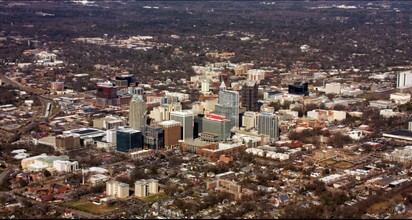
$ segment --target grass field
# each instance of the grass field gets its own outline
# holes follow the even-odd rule
[[[167,198],[167,195],[163,192],[160,193],[151,195],[141,198],[141,200],[143,200],[145,202],[149,203],[153,203],[160,200]]]
[[[115,207],[116,206],[109,207],[103,204],[99,205],[93,204],[93,202],[83,200],[79,200],[79,201],[67,203],[65,205],[71,208],[82,211],[98,215],[107,213],[115,210],[119,208]]]

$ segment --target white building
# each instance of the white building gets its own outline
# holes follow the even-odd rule
[[[397,74],[397,88],[407,88],[412,86],[412,71],[410,70],[406,71],[403,71]]]
[[[247,71],[248,79],[249,80],[261,82],[259,81],[264,80],[265,76],[265,72],[264,70],[256,69],[251,69]]]
[[[159,188],[158,184],[158,180],[153,179],[149,179],[148,181],[147,179],[148,187],[148,193],[151,194],[155,194],[159,192],[158,190]]]
[[[386,118],[387,118],[398,115],[399,114],[398,112],[394,112],[393,109],[384,109],[380,110],[380,115]]]
[[[161,106],[153,108],[154,109],[150,112],[149,117],[153,119],[158,122],[164,121],[166,120],[170,120],[170,113],[173,111],[181,111],[182,109],[182,105],[179,103],[173,103],[169,104],[162,104]]]
[[[394,94],[390,94],[390,100],[394,101],[397,104],[405,104],[411,100],[411,94],[407,93],[392,93]]]
[[[111,144],[114,145],[116,145],[117,141],[117,129],[110,129],[112,130],[107,130],[106,133],[106,141]]]
[[[389,154],[390,153],[385,153],[383,156],[384,159],[387,160],[395,162],[403,163],[407,163],[412,161],[412,146],[405,146],[404,149],[398,150],[400,149],[395,149],[394,151]]]
[[[210,85],[208,81],[207,80],[203,80],[201,83],[201,92],[205,94],[209,93],[210,91]]]
[[[247,111],[246,111],[243,116],[242,121],[243,119],[243,125],[246,129],[250,129],[258,127],[257,126],[257,117],[258,113],[257,112]]]
[[[54,168],[59,172],[73,172],[79,169],[79,165],[77,161],[72,161],[74,162],[68,161],[57,160],[53,161],[53,168]]]
[[[124,183],[112,180],[107,182],[106,183],[106,195],[109,196],[117,198],[125,198],[129,196],[129,184]]]
[[[215,107],[217,103],[217,98],[215,99],[208,99],[204,101],[198,102],[194,102],[192,105],[192,110],[195,115],[200,114],[209,114],[214,112],[215,111]]]
[[[141,179],[143,180],[136,181],[135,184],[135,196],[140,197],[144,197],[150,194],[156,194],[159,192],[158,188],[159,190],[158,180],[152,179],[147,180]]]
[[[147,189],[147,185],[146,180],[143,179],[143,180],[136,181],[135,184],[135,196],[138,197],[144,197],[148,195]]]
[[[340,94],[341,92],[341,84],[339,83],[328,83],[327,85],[326,83],[324,90],[326,94]]]
[[[340,121],[346,119],[346,111],[329,110],[315,109],[316,110],[308,111],[307,113],[307,117],[310,118],[322,121],[327,121],[331,122],[337,120],[335,121]]]
[[[193,140],[193,128],[194,124],[193,120],[194,116],[193,111],[189,110],[184,110],[186,111],[175,111],[171,112],[170,117],[171,120],[174,120],[181,123],[183,129],[182,134],[183,140]]]

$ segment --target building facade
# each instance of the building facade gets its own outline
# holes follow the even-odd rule
[[[131,129],[124,129],[122,130],[118,130],[116,133],[116,150],[122,152],[128,152],[133,149],[139,148],[143,148],[143,141],[142,132],[137,130]]]
[[[261,134],[265,134],[270,136],[270,142],[274,142],[279,140],[278,116],[274,114],[263,112],[264,113],[260,113],[257,117],[258,133]]]
[[[133,95],[133,97],[131,101],[130,100],[129,111],[129,126],[134,129],[137,130],[141,130],[141,128],[145,123],[145,116],[146,112],[145,101],[143,100],[143,96],[139,95]]]
[[[201,139],[205,141],[212,141],[210,142],[219,141],[223,141],[230,137],[231,135],[231,123],[224,115],[212,114],[206,114],[202,121],[202,128]]]
[[[160,150],[164,149],[164,130],[162,127],[145,125],[145,126],[142,127],[142,132],[144,139],[144,145],[146,149],[146,147],[149,149],[156,150]]]
[[[246,111],[255,111],[255,112],[259,111],[258,102],[258,84],[256,83],[252,83],[254,84],[249,84],[243,85],[241,91],[240,89],[240,93],[242,101],[242,106],[246,108]]]
[[[129,184],[124,183],[112,180],[106,182],[106,195],[110,197],[121,198],[125,198],[129,196]]]
[[[181,139],[184,140],[192,140],[193,138],[193,120],[194,116],[192,111],[188,110],[184,110],[186,111],[175,111],[171,113],[170,118],[170,119],[181,123],[182,128]]]
[[[165,148],[169,148],[176,147],[178,146],[181,135],[181,127],[182,129],[181,123],[173,120],[168,120],[170,121],[164,121],[158,124],[158,125],[164,129],[164,142]]]
[[[224,88],[220,88],[222,89],[219,92],[218,103],[215,107],[215,114],[224,115],[229,121],[230,119],[231,128],[234,127],[239,127],[239,93],[235,91],[229,91]]]

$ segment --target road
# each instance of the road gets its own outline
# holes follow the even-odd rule
[[[34,127],[43,122],[47,122],[50,118],[52,118],[56,117],[57,113],[53,114],[50,114],[53,112],[53,108],[57,108],[57,103],[55,102],[51,99],[42,95],[44,94],[37,91],[32,88],[25,86],[15,81],[4,75],[0,75],[0,79],[4,82],[11,85],[16,87],[38,98],[40,101],[42,105],[42,111],[41,113],[37,113],[37,118],[35,118],[28,124],[18,130],[17,133],[10,137],[7,143],[11,143],[16,141],[19,140],[21,135],[26,133],[33,129]],[[48,109],[47,109],[50,103],[51,107],[52,108]]]

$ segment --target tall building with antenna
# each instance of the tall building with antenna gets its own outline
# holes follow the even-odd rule
[[[141,128],[145,123],[145,117],[146,111],[145,102],[142,95],[133,95],[133,97],[130,102],[129,111],[129,126],[132,128],[136,130],[141,130]]]

